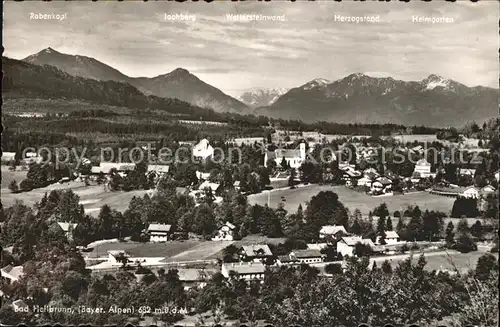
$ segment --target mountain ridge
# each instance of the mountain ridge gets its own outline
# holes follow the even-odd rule
[[[167,98],[176,98],[190,103],[195,106],[211,108],[219,112],[227,112],[248,113],[249,109],[244,103],[226,94],[215,87],[204,82],[184,68],[177,68],[168,73],[152,77],[129,77],[118,70],[94,58],[85,56],[64,54],[49,47],[27,57],[21,60],[38,65],[49,65],[54,66],[71,75],[103,81],[113,80],[130,84],[146,94]]]
[[[87,101],[91,103],[125,107],[136,110],[157,110],[198,119],[213,117],[217,115],[214,110],[198,107],[176,98],[164,98],[153,95],[146,95],[134,86],[128,83],[109,80],[103,81],[71,75],[56,67],[49,65],[37,65],[3,56],[2,61],[3,78],[2,87],[4,98],[23,98],[74,99]]]
[[[51,64],[72,76],[81,76],[101,80],[112,80],[129,84],[144,94],[167,98],[177,98],[198,107],[211,108],[218,112],[233,112],[245,114],[249,113],[277,118],[301,120],[305,122],[332,121],[343,123],[378,123],[413,124],[433,126],[457,126],[472,120],[479,121],[498,116],[499,90],[482,86],[470,87],[458,82],[435,74],[431,74],[419,81],[407,81],[397,80],[391,77],[374,77],[361,73],[354,73],[333,81],[322,78],[315,78],[295,88],[255,89],[242,93],[237,99],[204,82],[184,68],[179,67],[167,73],[153,77],[130,77],[113,68],[91,57],[63,54],[49,47],[33,55],[26,57],[23,61],[41,64]]]
[[[409,120],[420,125],[458,126],[471,120],[481,121],[497,116],[499,90],[482,86],[469,87],[461,83],[433,74],[419,81],[408,81],[396,80],[391,77],[373,77],[360,73],[354,73],[327,84],[326,82],[318,83],[318,79],[314,79],[298,87],[291,89],[270,105],[255,109],[258,114],[267,115],[277,118],[299,119],[308,122],[325,120],[346,123],[356,122],[361,123],[385,123],[407,124]]]

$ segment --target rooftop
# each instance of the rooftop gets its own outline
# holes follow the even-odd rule
[[[77,226],[78,224],[75,223],[59,222],[57,223],[64,232],[68,232],[71,230],[69,229],[74,230]]]
[[[213,191],[215,191],[219,188],[220,184],[216,183],[214,183],[207,181],[203,181],[205,182],[201,183],[198,189],[200,190],[204,190],[205,188],[209,188]]]
[[[241,275],[250,274],[261,274],[265,272],[265,265],[261,263],[246,263],[248,264],[240,263],[228,263],[221,266],[224,268],[229,272],[230,271],[234,271],[239,274]]]
[[[24,275],[24,271],[23,266],[15,266],[9,265],[1,269],[1,273],[2,277],[6,277],[10,279],[18,280],[20,278]]]
[[[386,234],[386,238],[399,238],[399,235],[394,231],[386,231],[385,234]]]
[[[275,149],[277,150],[267,152],[268,158],[269,159],[280,159],[284,157],[287,159],[300,158],[301,158],[301,155],[300,150],[292,149]]]
[[[147,172],[153,172],[151,171],[158,172],[165,172],[165,173],[169,171],[169,166],[167,165],[150,164],[147,168]]]
[[[323,257],[324,255],[319,251],[321,250],[311,249],[306,249],[304,250],[294,250],[291,254],[291,256],[295,256],[297,258],[306,258],[319,257]]]
[[[375,245],[371,239],[364,239],[360,236],[354,236],[350,237],[342,237],[342,241],[343,241],[349,246],[354,246],[358,243],[362,243],[363,244],[371,246],[369,247],[374,247]]]
[[[177,269],[178,272],[179,280],[184,282],[195,281],[209,280],[213,274],[214,274],[218,271],[214,269],[204,269],[184,268],[180,268],[182,269]]]
[[[345,234],[347,234],[347,232],[344,226],[342,225],[326,225],[321,227],[320,233],[333,235],[339,232],[341,232]]]
[[[127,257],[130,256],[126,251],[122,250],[108,250],[107,252],[113,256],[116,257],[122,255]]]
[[[299,261],[295,258],[290,257],[289,255],[280,255],[282,256],[278,256],[278,260],[283,263],[288,262],[297,262]]]
[[[171,226],[170,224],[152,223],[150,224],[149,225],[147,231],[149,232],[153,231],[158,232],[168,232],[171,230]]]
[[[257,244],[255,245],[246,245],[242,246],[242,251],[248,256],[272,256],[273,254],[271,250],[267,244]]]

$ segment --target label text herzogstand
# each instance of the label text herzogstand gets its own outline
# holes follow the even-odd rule
[[[334,21],[337,22],[358,23],[362,23],[366,22],[371,23],[376,23],[380,22],[380,16],[378,15],[368,16],[350,16],[338,15],[334,15]]]

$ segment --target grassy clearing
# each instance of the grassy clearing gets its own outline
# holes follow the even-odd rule
[[[6,165],[2,165],[1,168],[1,188],[2,196],[4,192],[9,193],[10,193],[10,189],[9,191],[8,186],[14,179],[19,184],[20,182],[26,178],[27,170],[26,171],[22,171],[19,166],[16,171],[10,171],[8,166]]]
[[[84,252],[82,256],[87,256],[92,258],[103,257],[108,255],[107,251],[114,250],[125,250],[133,257],[170,257],[175,256],[183,252],[200,245],[200,242],[196,241],[186,241],[180,242],[154,243],[121,242],[102,244],[94,247],[91,252]]]
[[[165,260],[166,262],[185,261],[203,260],[210,259],[214,259],[218,257],[215,255],[222,251],[224,248],[233,243],[234,242],[228,241],[205,241],[198,244],[186,250],[175,255],[171,256]]]
[[[343,186],[319,185],[308,185],[300,188],[279,190],[252,195],[248,197],[249,203],[263,205],[269,202],[270,207],[277,207],[279,203],[283,203],[287,211],[291,212],[295,212],[300,204],[305,208],[306,202],[321,191],[332,191],[338,194],[340,201],[346,205],[352,213],[357,207],[365,216],[376,207],[385,201],[391,214],[396,210],[400,211],[410,205],[418,205],[421,209],[438,210],[447,213],[451,211],[453,205],[454,199],[452,198],[438,196],[423,192],[402,195],[398,195],[383,197],[374,197],[354,191]],[[285,196],[286,201],[282,201],[281,196]]]
[[[56,183],[43,188],[35,189],[31,191],[13,194],[4,185],[4,177],[7,184],[9,180],[15,179],[19,180],[15,177],[21,173],[27,174],[24,172],[9,172],[4,175],[4,171],[2,166],[2,182],[1,199],[4,207],[12,206],[18,200],[23,201],[26,205],[31,206],[40,201],[45,193],[49,193],[53,190],[63,190],[72,189],[74,193],[78,195],[87,213],[94,216],[98,214],[101,207],[106,204],[112,208],[122,212],[126,210],[132,197],[136,196],[141,197],[151,191],[145,190],[137,190],[126,192],[120,191],[114,192],[105,190],[104,186],[94,185],[86,186],[84,183],[77,180],[62,184]]]
[[[449,251],[448,254],[430,255],[424,255],[427,262],[426,269],[430,271],[443,269],[454,270],[455,265],[461,272],[473,269],[475,269],[478,259],[486,253],[483,251],[478,251],[467,253],[459,253],[455,251]],[[392,259],[391,264],[393,268],[397,266],[403,259],[393,260]],[[412,261],[414,263],[418,262],[419,255],[414,255]],[[497,258],[498,258],[498,254],[494,254]]]

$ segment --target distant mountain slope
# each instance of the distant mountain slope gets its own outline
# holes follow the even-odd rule
[[[256,108],[257,107],[268,106],[274,103],[281,95],[285,94],[288,90],[284,88],[270,89],[255,88],[251,90],[244,92],[237,98],[250,107]]]
[[[152,78],[133,78],[130,83],[134,85],[147,94],[153,94],[159,96],[171,98],[178,98],[200,107],[208,107],[220,112],[228,111],[241,113],[247,111],[248,107],[243,103],[227,95],[220,90],[202,81],[187,70],[182,68],[178,68],[169,73]]]
[[[103,104],[139,109],[156,109],[165,111],[170,113],[188,115],[194,117],[214,117],[213,110],[197,107],[180,100],[146,95],[130,84],[113,81],[100,81],[71,75],[49,65],[40,66],[13,59],[2,57],[2,68],[4,75],[2,82],[3,97],[8,97],[10,93],[14,94],[18,97],[28,97],[78,99]]]
[[[330,83],[322,79],[314,80],[291,90],[282,96],[270,106],[257,109],[257,113],[268,115],[279,118],[298,119],[308,122],[325,120],[343,123],[379,123],[392,122],[390,123],[435,126],[458,126],[472,120],[481,121],[498,115],[498,101],[500,93],[498,89],[482,87],[468,87],[457,82],[434,75],[429,76],[423,80],[408,82],[395,80],[391,78],[376,78],[357,73]]]
[[[111,80],[120,82],[129,83],[148,95],[154,95],[166,98],[176,98],[200,107],[209,107],[219,112],[223,112],[227,111],[244,113],[248,111],[248,107],[243,103],[225,94],[220,90],[204,82],[186,70],[181,68],[176,69],[170,73],[151,78],[142,77],[138,78],[133,78],[125,75],[119,71],[93,58],[83,56],[64,54],[57,51],[51,48],[47,48],[33,55],[26,57],[23,61],[38,65],[49,65],[54,66],[71,75],[105,81]]]
[[[37,65],[49,65],[54,66],[71,75],[87,78],[105,81],[110,80],[129,83],[130,82],[130,78],[119,71],[93,58],[76,55],[75,56],[61,53],[49,47],[37,53],[24,58],[23,61]]]

